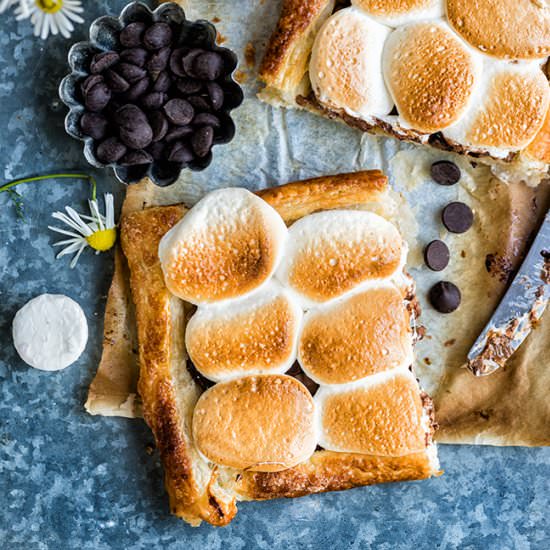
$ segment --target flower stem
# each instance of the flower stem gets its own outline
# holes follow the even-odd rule
[[[85,179],[92,185],[92,200],[96,200],[96,182],[93,176],[87,174],[79,173],[69,174],[71,173],[58,173],[56,174],[52,174],[14,180],[5,184],[0,187],[0,193],[7,191],[20,184],[52,179],[59,179],[63,178],[68,179]]]

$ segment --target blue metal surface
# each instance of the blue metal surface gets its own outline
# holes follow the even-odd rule
[[[240,512],[229,527],[217,530],[206,525],[193,529],[169,514],[157,456],[147,454],[146,447],[153,439],[142,421],[89,417],[82,407],[101,352],[102,318],[112,267],[110,254],[95,256],[86,251],[75,270],[68,269],[68,260],[55,261],[51,243],[57,239],[47,229],[51,212],[69,204],[83,208],[87,193],[85,182],[64,183],[33,183],[19,188],[25,200],[25,221],[19,221],[6,194],[0,194],[0,463],[0,538],[2,549],[27,549],[180,548],[184,549],[313,548],[395,548],[550,549],[548,510],[550,487],[550,449],[470,447],[445,446],[439,449],[445,476],[428,481],[372,487],[293,500],[240,504]],[[111,173],[90,170],[82,157],[81,144],[65,135],[62,122],[66,112],[56,97],[60,78],[67,72],[66,55],[71,42],[55,36],[44,43],[33,38],[28,22],[18,23],[6,14],[0,20],[0,178],[4,180],[62,169],[86,169],[97,176],[100,192],[113,189],[119,206],[124,190]],[[45,373],[26,367],[18,358],[11,342],[11,323],[14,313],[29,299],[44,291],[65,293],[82,304],[90,324],[90,341],[78,364],[58,373]],[[103,13],[116,14],[125,2],[103,0],[85,3],[88,22]],[[78,26],[73,41],[85,39],[85,26]]]

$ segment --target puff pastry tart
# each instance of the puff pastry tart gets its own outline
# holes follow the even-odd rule
[[[265,55],[260,74],[266,86],[259,95],[262,99],[276,105],[303,107],[345,122],[364,131],[391,136],[469,155],[494,166],[494,171],[509,181],[520,180],[536,183],[548,174],[550,162],[550,88],[546,71],[550,47],[550,5],[547,1],[516,0],[353,0],[335,10],[335,0],[284,0],[282,13]]]
[[[163,464],[172,512],[195,526],[204,520],[214,525],[226,525],[236,513],[236,501],[292,497],[383,482],[426,478],[440,473],[433,436],[434,425],[432,400],[421,390],[412,371],[415,309],[414,283],[404,270],[407,245],[394,225],[376,212],[387,199],[386,179],[378,170],[298,182],[254,194],[239,188],[219,190],[208,195],[189,211],[180,205],[151,208],[124,216],[121,223],[122,248],[128,260],[138,328],[140,371],[139,387],[145,419],[153,431]]]

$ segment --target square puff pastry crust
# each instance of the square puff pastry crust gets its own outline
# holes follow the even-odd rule
[[[534,185],[548,175],[550,160],[550,87],[545,65],[550,53],[550,7],[543,3],[521,0],[355,0],[344,2],[329,0],[284,0],[281,15],[267,48],[260,71],[260,78],[266,85],[258,97],[276,106],[305,108],[370,133],[389,136],[475,157],[490,165],[497,176],[506,181],[524,181]]]
[[[191,306],[170,293],[165,284],[158,253],[160,239],[187,213],[183,205],[150,208],[125,215],[121,222],[121,242],[130,270],[130,279],[138,330],[140,372],[139,389],[143,403],[143,415],[154,434],[165,472],[165,484],[169,494],[171,511],[192,525],[199,525],[203,520],[213,525],[226,525],[236,515],[236,501],[293,497],[384,482],[422,479],[441,474],[431,437],[434,428],[432,403],[428,396],[422,393],[409,370],[384,372],[357,394],[356,404],[360,407],[364,399],[373,407],[370,421],[356,429],[353,419],[358,410],[353,405],[357,385],[342,385],[342,391],[331,391],[332,386],[324,386],[316,399],[321,405],[327,447],[336,448],[343,443],[338,438],[350,425],[358,432],[350,444],[373,441],[375,448],[382,432],[387,429],[386,447],[376,448],[373,454],[317,450],[293,467],[277,471],[256,471],[252,468],[237,469],[241,456],[232,457],[237,467],[216,465],[205,459],[194,443],[193,430],[204,426],[202,448],[224,451],[226,432],[208,429],[211,421],[219,427],[219,422],[207,415],[197,423],[192,414],[199,409],[206,396],[218,391],[217,399],[231,401],[230,384],[244,387],[251,383],[261,387],[265,379],[260,376],[237,379],[215,385],[205,393],[188,367],[184,337]],[[260,191],[259,195],[280,214],[287,225],[314,212],[336,209],[366,209],[380,205],[387,196],[387,180],[378,170],[318,178]],[[280,401],[287,392],[309,402],[312,398],[299,395],[303,386],[287,375],[277,375],[284,390],[279,396]],[[339,416],[341,402],[353,404]],[[380,405],[393,398],[392,404],[383,413]],[[225,430],[235,427],[229,422]]]

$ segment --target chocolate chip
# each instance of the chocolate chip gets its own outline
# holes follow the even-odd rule
[[[214,132],[212,128],[208,126],[204,126],[199,128],[191,138],[191,145],[196,155],[201,158],[206,156],[212,147],[213,139]]]
[[[187,95],[196,93],[200,91],[202,87],[202,82],[191,78],[183,78],[177,82],[176,86],[180,92]]]
[[[154,142],[147,147],[146,150],[152,157],[155,161],[161,160],[164,156],[165,144],[160,141],[158,142]]]
[[[126,153],[127,149],[125,145],[119,141],[119,139],[115,137],[111,137],[106,139],[97,146],[96,155],[99,160],[105,164],[110,164],[116,162]]]
[[[168,151],[167,159],[171,162],[182,163],[187,163],[193,160],[194,156],[190,149],[182,142],[178,141],[173,144]]]
[[[85,94],[93,87],[97,84],[100,83],[104,82],[104,79],[102,75],[91,75],[86,78],[81,84],[81,90],[83,95],[87,95]]]
[[[122,166],[130,166],[148,164],[153,161],[153,157],[147,152],[143,150],[133,150],[127,152],[119,161]]]
[[[450,161],[438,161],[432,164],[430,170],[432,179],[437,183],[441,185],[454,185],[460,180],[461,174],[460,170],[456,164]]]
[[[148,110],[156,110],[161,108],[163,104],[167,101],[167,95],[162,92],[152,92],[145,95],[141,97],[141,105]]]
[[[163,71],[158,74],[154,80],[153,87],[152,85],[152,90],[158,92],[167,92],[170,87],[172,82],[169,75],[166,71]]]
[[[153,134],[151,126],[147,122],[143,122],[130,129],[120,128],[120,138],[123,143],[132,149],[141,149],[147,147],[152,142]]]
[[[469,229],[473,223],[473,213],[469,206],[461,202],[451,202],[442,210],[442,219],[443,223],[448,230],[454,233],[463,233]]]
[[[133,48],[126,49],[120,52],[120,58],[123,62],[140,67],[144,66],[147,60],[148,54],[146,49],[137,47]]]
[[[147,76],[147,72],[143,68],[127,63],[120,63],[115,67],[116,72],[122,76],[126,80],[130,83],[136,82]]]
[[[224,100],[224,94],[223,90],[220,85],[215,82],[207,82],[206,86],[209,96],[211,104],[214,110],[218,110],[222,107]]]
[[[153,136],[152,140],[155,142],[164,139],[169,129],[169,125],[167,120],[163,113],[159,111],[152,111],[148,116],[149,122],[153,132]]]
[[[169,45],[172,39],[172,30],[168,24],[163,22],[157,22],[150,26],[144,34],[143,39],[144,44],[148,49],[155,50],[162,48]]]
[[[164,106],[164,111],[171,122],[178,125],[186,125],[190,123],[194,115],[194,110],[191,104],[187,100],[176,98],[168,101]]]
[[[133,104],[124,105],[115,113],[114,118],[116,124],[127,129],[131,129],[147,121],[147,118],[145,114],[140,108]]]
[[[429,299],[434,309],[441,313],[450,313],[454,311],[459,307],[461,300],[461,295],[460,291],[453,283],[446,281],[440,281],[431,288],[429,292]]]
[[[165,142],[171,142],[188,136],[192,134],[193,130],[191,126],[174,126],[166,133],[165,138]]]
[[[102,111],[107,105],[111,98],[111,91],[105,82],[100,82],[94,86],[85,93],[84,100],[86,108],[91,111]]]
[[[147,69],[151,72],[156,72],[163,71],[166,67],[168,63],[170,57],[171,51],[171,47],[164,47],[159,50],[153,54],[147,63]]]
[[[440,240],[433,240],[428,244],[424,250],[424,258],[427,266],[434,271],[441,271],[448,265],[450,256],[449,250],[446,244]]]
[[[186,99],[188,100],[196,111],[208,111],[210,110],[210,106],[208,102],[203,97],[199,96],[191,96]]]
[[[186,48],[176,48],[172,53],[170,57],[169,63],[170,69],[176,76],[184,77],[186,74],[182,62],[183,57],[189,50]]]
[[[124,94],[125,99],[129,101],[135,101],[143,95],[148,89],[150,84],[150,80],[148,77],[144,77],[131,86]]]
[[[102,72],[110,67],[119,61],[119,54],[110,50],[109,52],[102,52],[95,55],[92,59],[90,66],[90,72],[93,74],[97,74]]]
[[[120,41],[123,46],[127,48],[135,47],[141,45],[142,41],[142,36],[146,28],[146,24],[142,22],[134,22],[129,24],[121,30],[120,35]]]
[[[208,113],[203,112],[196,115],[191,123],[195,126],[211,126],[214,128],[220,128],[220,123],[219,119],[215,115]]]
[[[105,81],[111,90],[116,93],[123,93],[129,89],[130,85],[125,79],[113,70],[109,69],[105,73]]]
[[[206,52],[197,56],[193,63],[193,72],[198,79],[213,81],[220,77],[223,71],[223,61],[220,55],[214,52]],[[184,61],[184,69],[185,67],[185,59]]]
[[[192,49],[182,57],[182,65],[184,70],[187,75],[192,77],[196,77],[194,70],[194,63],[197,58],[205,52],[201,49]]]
[[[85,134],[97,140],[101,140],[106,136],[108,125],[107,119],[102,115],[98,113],[85,112],[80,119],[80,127]]]

